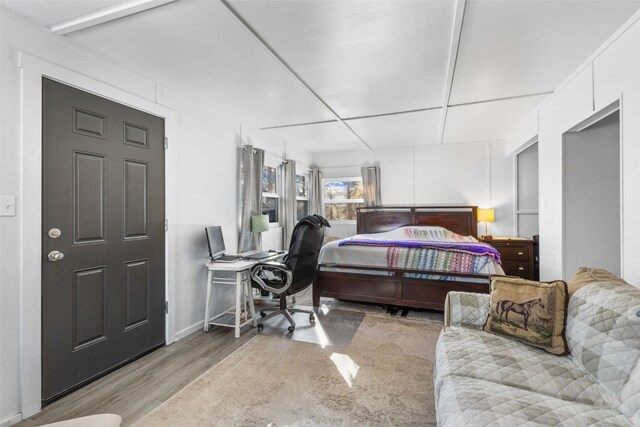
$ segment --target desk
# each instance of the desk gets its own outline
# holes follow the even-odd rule
[[[252,267],[259,263],[271,261],[275,260],[284,254],[273,253],[274,255],[264,259],[258,260],[241,260],[234,262],[227,263],[219,262],[209,262],[205,264],[208,270],[204,330],[208,331],[210,325],[229,327],[234,327],[236,339],[240,336],[240,329],[247,324],[253,324],[255,319],[255,310],[251,286],[250,271]],[[235,285],[235,306],[211,318],[210,311],[212,287],[216,286]],[[216,277],[216,272],[230,272],[235,273],[235,278]]]

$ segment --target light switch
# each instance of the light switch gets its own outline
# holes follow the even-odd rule
[[[0,196],[0,216],[7,217],[11,217],[16,215],[16,196]]]

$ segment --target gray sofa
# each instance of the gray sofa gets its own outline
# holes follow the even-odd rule
[[[566,336],[571,354],[567,356],[556,356],[517,341],[482,331],[489,309],[489,295],[455,292],[448,293],[445,310],[445,327],[438,340],[434,378],[438,426],[531,426],[540,425],[583,426],[640,426],[640,289],[628,285],[595,282],[579,289],[569,300]]]

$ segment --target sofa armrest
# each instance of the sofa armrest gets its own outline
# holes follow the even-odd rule
[[[478,328],[482,328],[487,318],[490,307],[490,295],[486,294],[463,292],[457,292],[453,291],[448,293],[445,301],[444,324],[445,329],[454,326],[461,326]]]

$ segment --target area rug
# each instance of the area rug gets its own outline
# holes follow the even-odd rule
[[[339,348],[258,335],[139,421],[136,426],[387,426],[415,426],[436,425],[432,373],[435,356],[435,346],[442,324],[437,322],[419,322],[410,320],[366,315],[348,347]]]
[[[402,309],[393,306],[394,310],[389,309],[393,307],[383,306],[382,304],[355,302],[324,297],[320,299],[320,307],[363,313],[369,316],[374,316],[390,318],[399,318],[410,319],[424,322],[442,324],[443,318],[443,313],[431,310],[414,308]],[[296,295],[296,305],[312,305],[312,287]]]

